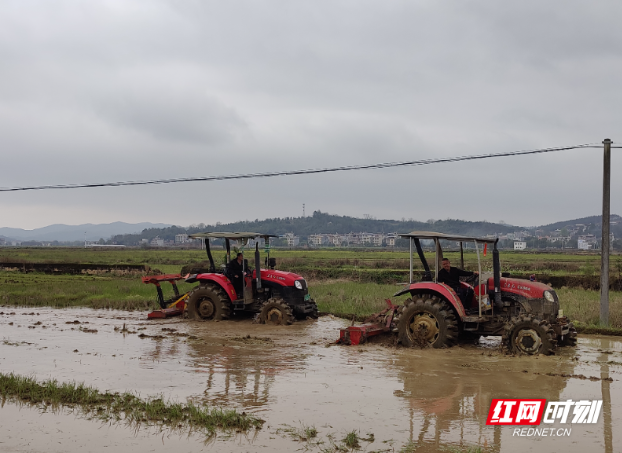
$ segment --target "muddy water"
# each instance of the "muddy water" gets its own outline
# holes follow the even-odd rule
[[[6,403],[0,410],[0,451],[133,451],[297,451],[322,451],[354,429],[364,438],[373,433],[374,442],[361,442],[362,451],[399,451],[409,443],[420,451],[480,446],[486,451],[509,452],[531,449],[566,452],[621,452],[620,439],[613,427],[622,426],[622,342],[608,337],[582,336],[578,348],[554,357],[506,357],[497,352],[498,338],[482,339],[479,345],[462,346],[444,350],[407,350],[374,343],[356,347],[330,346],[345,321],[328,317],[284,327],[270,327],[253,324],[248,320],[208,323],[177,320],[144,321],[145,314],[84,309],[15,309],[0,306],[0,371],[81,382],[104,391],[133,391],[145,396],[161,395],[177,401],[194,400],[253,413],[266,420],[266,426],[255,435],[220,436],[206,444],[205,439],[187,432],[171,432],[157,428],[102,424],[67,411],[55,414]],[[542,398],[555,401],[603,399],[600,421],[592,425],[552,425],[572,429],[569,437],[516,437],[512,427],[490,427],[485,425],[491,398]],[[315,443],[295,441],[287,431],[313,425],[319,432]],[[568,375],[593,377],[599,380],[582,379]],[[599,379],[611,376],[612,382]]]

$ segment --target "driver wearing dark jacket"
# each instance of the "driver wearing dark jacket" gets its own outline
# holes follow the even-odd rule
[[[478,272],[472,272],[463,270],[455,267],[451,267],[449,259],[443,257],[442,262],[442,269],[439,271],[437,279],[439,283],[444,283],[451,287],[458,295],[466,309],[470,308],[471,302],[469,296],[471,292],[470,289],[461,287],[459,278],[469,276],[478,275]]]
[[[235,259],[232,260],[228,263],[226,271],[227,276],[231,281],[234,287],[239,299],[243,294],[243,276],[243,253],[238,253]]]

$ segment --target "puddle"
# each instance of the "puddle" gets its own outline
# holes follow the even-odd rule
[[[102,391],[132,391],[146,397],[160,395],[178,401],[194,400],[256,414],[267,422],[254,438],[221,436],[206,445],[200,436],[90,421],[69,413],[53,414],[6,403],[0,410],[0,451],[97,451],[130,449],[134,452],[179,448],[183,451],[320,451],[330,446],[329,434],[337,441],[355,429],[362,438],[373,432],[374,442],[361,442],[362,451],[398,451],[411,441],[420,446],[416,451],[438,451],[478,445],[485,451],[508,452],[536,449],[552,452],[615,452],[612,428],[622,423],[622,341],[605,336],[580,336],[577,350],[564,348],[559,356],[548,357],[507,357],[498,352],[499,338],[482,339],[479,345],[467,345],[444,350],[405,350],[377,344],[325,347],[338,338],[338,329],[347,323],[329,316],[280,328],[254,324],[248,320],[207,323],[190,322],[179,319],[147,321],[145,313],[83,309],[21,309],[0,307],[0,370],[47,379],[83,382]],[[511,426],[490,427],[485,424],[492,398],[541,398],[554,401],[603,399],[599,422],[591,425],[553,425],[573,428],[570,437],[515,437]],[[290,427],[300,429],[306,426],[317,428],[320,445],[293,441],[286,431]]]

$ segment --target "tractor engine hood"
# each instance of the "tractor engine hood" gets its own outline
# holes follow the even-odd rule
[[[293,273],[283,271],[266,269],[261,269],[261,280],[275,283],[284,286],[294,286],[294,282],[297,280],[301,280],[304,279],[300,275]],[[253,272],[253,276],[256,277],[255,272]]]
[[[543,283],[522,279],[508,278],[500,278],[500,288],[501,292],[507,292],[520,295],[529,299],[538,298],[544,298],[544,291],[553,291],[551,287]],[[488,283],[489,290],[494,290],[494,280],[491,278]]]

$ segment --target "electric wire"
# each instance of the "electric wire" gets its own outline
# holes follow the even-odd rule
[[[395,162],[334,167],[257,173],[196,177],[175,178],[167,179],[136,181],[124,181],[100,183],[68,184],[33,186],[20,187],[0,188],[0,192],[30,191],[35,190],[66,189],[130,186],[168,184],[186,182],[204,182],[275,177],[282,176],[291,176],[349,171],[368,170],[412,166],[420,166],[455,162],[479,160],[491,158],[507,157],[565,151],[577,149],[603,147],[593,144],[582,144],[579,145],[516,151],[498,153],[416,160],[411,161]]]

